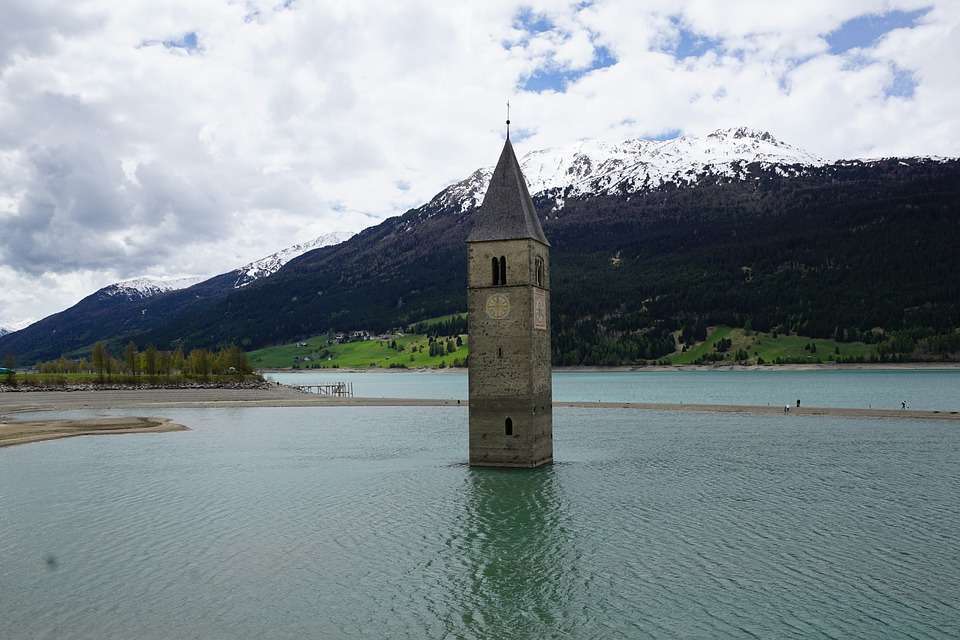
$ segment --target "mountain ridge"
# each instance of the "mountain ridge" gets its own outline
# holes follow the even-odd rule
[[[831,323],[851,326],[861,320],[835,307],[831,298],[803,303],[804,272],[837,273],[835,268],[807,262],[819,251],[817,243],[830,244],[859,288],[866,267],[884,275],[888,270],[863,253],[865,232],[876,242],[886,242],[889,231],[910,217],[939,219],[952,234],[956,221],[941,212],[959,199],[950,181],[960,176],[960,163],[952,160],[902,159],[825,162],[766,133],[742,128],[722,130],[704,137],[636,144],[643,154],[656,153],[655,161],[622,162],[623,147],[596,145],[561,159],[537,149],[522,156],[539,167],[529,182],[543,227],[556,251],[557,349],[569,350],[579,322],[591,322],[596,331],[577,339],[591,350],[596,340],[633,340],[654,358],[667,342],[667,327],[677,328],[690,321],[754,319],[757,324],[811,327],[822,332]],[[107,326],[91,326],[51,345],[39,334],[0,339],[0,351],[13,347],[33,358],[87,347],[96,339],[111,338],[163,345],[214,345],[232,341],[248,347],[295,339],[330,329],[386,327],[463,309],[464,240],[488,176],[481,168],[463,180],[448,186],[425,204],[366,229],[343,243],[307,251],[289,260],[270,276],[237,288],[227,273],[189,288],[165,293],[137,307],[116,311]],[[852,304],[866,321],[899,325],[906,314],[889,310],[890,303],[878,304],[875,314],[861,302]],[[926,298],[897,291],[898,300],[938,305],[949,317],[954,307],[944,303],[944,287],[930,284]],[[755,282],[765,278],[763,291],[775,304],[740,290],[737,281],[751,264],[757,265]],[[729,290],[726,299],[700,289],[722,262],[724,269],[714,274]],[[792,259],[761,276],[771,246]],[[579,288],[585,273],[602,276],[603,288]],[[851,250],[838,248],[842,234],[861,237]],[[602,362],[599,355],[587,352],[571,363]],[[940,246],[943,236],[923,236],[915,241]],[[942,269],[938,264],[915,276],[917,282]],[[676,149],[696,148],[693,159],[679,157]],[[743,158],[717,151],[744,149]],[[766,280],[781,282],[783,289],[768,289]],[[907,225],[899,235],[907,238],[917,230]],[[625,300],[611,307],[613,291]],[[831,289],[834,299],[844,298],[843,290]],[[901,274],[884,276],[900,285]],[[904,259],[904,273],[917,266]],[[785,233],[797,244],[782,244]],[[633,299],[645,302],[632,311]],[[894,244],[890,257],[904,248]],[[70,331],[59,319],[58,331]],[[613,269],[613,256],[624,255]],[[569,299],[576,292],[585,302]],[[804,254],[804,242],[815,245]],[[701,291],[697,298],[684,289]],[[629,272],[635,279],[620,281]]]
[[[122,297],[132,300],[147,298],[171,291],[187,288],[208,279],[202,276],[189,276],[177,278],[151,278],[146,276],[117,282],[102,288],[91,294],[101,298]]]
[[[236,275],[232,288],[241,288],[257,280],[272,275],[292,259],[308,251],[342,242],[353,236],[353,232],[328,232],[308,241],[291,245],[280,250],[225,273],[212,276],[189,276],[170,278],[144,276],[121,281],[106,286],[91,294],[103,298],[121,296],[131,300],[139,300],[170,292],[188,288],[209,280],[229,275]]]
[[[296,257],[314,249],[336,245],[350,239],[355,234],[351,232],[330,232],[317,237],[312,240],[292,245],[270,255],[251,262],[230,273],[241,273],[234,284],[234,288],[242,288],[257,280],[274,274],[288,262]]]
[[[18,348],[22,341],[32,345],[46,341],[57,346],[45,353],[51,353],[59,349],[68,351],[76,347],[76,341],[98,340],[111,335],[109,331],[134,331],[146,321],[151,305],[159,299],[170,298],[175,309],[193,300],[210,300],[269,277],[301,253],[337,244],[354,235],[348,232],[330,232],[306,242],[293,245],[228,272],[212,276],[191,276],[179,278],[162,278],[140,277],[117,282],[98,289],[70,307],[21,328],[24,333],[17,337],[13,347]],[[77,325],[73,339],[62,342],[60,337],[70,329],[71,322]],[[10,338],[19,331],[10,330],[0,334],[0,341]],[[8,340],[0,343],[0,353],[12,349]]]
[[[768,166],[779,165],[783,167],[822,166],[826,162],[820,157],[781,141],[768,132],[740,127],[716,130],[704,136],[682,136],[662,141],[632,138],[617,142],[602,140],[583,140],[565,146],[531,150],[521,156],[520,164],[532,196],[549,193],[556,202],[551,210],[562,209],[565,197],[634,192],[658,188],[667,183],[694,185],[702,176],[711,175],[732,177],[742,171],[738,165],[757,163]],[[430,201],[441,206],[459,206],[461,212],[480,205],[493,171],[492,165],[476,170],[467,177],[446,187]]]
[[[960,162],[894,161],[824,165],[788,178],[770,166],[746,165],[744,177],[664,187],[644,193],[569,199],[563,216],[549,216],[549,196],[534,197],[553,248],[555,362],[567,364],[612,364],[603,349],[615,350],[627,342],[635,357],[657,358],[673,343],[670,333],[687,325],[751,323],[759,330],[777,327],[814,336],[857,335],[875,326],[896,330],[928,316],[937,327],[959,325],[957,300],[960,295],[948,274],[959,260],[949,248],[957,236],[956,202],[960,202]],[[369,328],[377,330],[464,309],[465,244],[474,209],[436,208],[434,202],[365,230],[331,252],[310,252],[292,261],[271,280],[247,295],[221,299],[201,315],[183,316],[149,335],[160,343],[184,338],[211,342],[237,339],[249,347],[303,338],[330,329]],[[926,247],[918,256],[912,246]]]

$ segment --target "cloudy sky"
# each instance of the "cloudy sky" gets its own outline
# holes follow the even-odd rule
[[[597,0],[593,2],[341,2],[262,0],[3,0],[0,34],[0,326],[21,324],[67,307],[101,286],[128,277],[219,273],[298,241],[332,230],[358,230],[424,202],[446,185],[497,158],[506,98],[510,98],[518,151],[590,138],[669,137],[743,125],[772,131],[779,138],[828,158],[894,155],[960,155],[960,1],[956,0]]]

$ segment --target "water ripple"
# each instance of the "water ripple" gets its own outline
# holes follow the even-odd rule
[[[472,469],[465,465],[465,413],[454,409],[394,408],[181,410],[170,416],[195,428],[189,433],[54,441],[0,452],[0,638],[367,638],[791,638],[960,637],[960,553],[954,539],[960,520],[960,431],[950,425],[811,420],[785,422],[763,417],[569,410],[557,412],[557,465],[527,472]]]

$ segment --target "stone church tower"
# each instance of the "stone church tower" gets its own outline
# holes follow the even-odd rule
[[[553,462],[552,411],[549,243],[544,235],[508,135],[497,165],[467,241],[468,266],[469,356],[469,457],[471,466],[534,467]]]

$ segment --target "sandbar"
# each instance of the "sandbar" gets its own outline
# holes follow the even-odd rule
[[[41,441],[71,437],[91,435],[111,434],[155,433],[190,430],[185,426],[175,423],[165,418],[141,417],[98,417],[89,419],[55,420],[0,421],[0,447],[4,447]]]
[[[302,392],[294,388],[277,385],[258,389],[166,389],[63,391],[8,393],[0,393],[0,415],[34,411],[59,411],[74,410],[192,408],[269,407],[397,407],[405,406],[468,407],[468,401],[455,399],[328,397]],[[786,415],[783,406],[728,404],[695,404],[630,402],[554,402],[554,408],[593,409],[614,409],[780,415],[786,417],[809,416],[960,421],[960,412],[885,408],[792,407]]]

